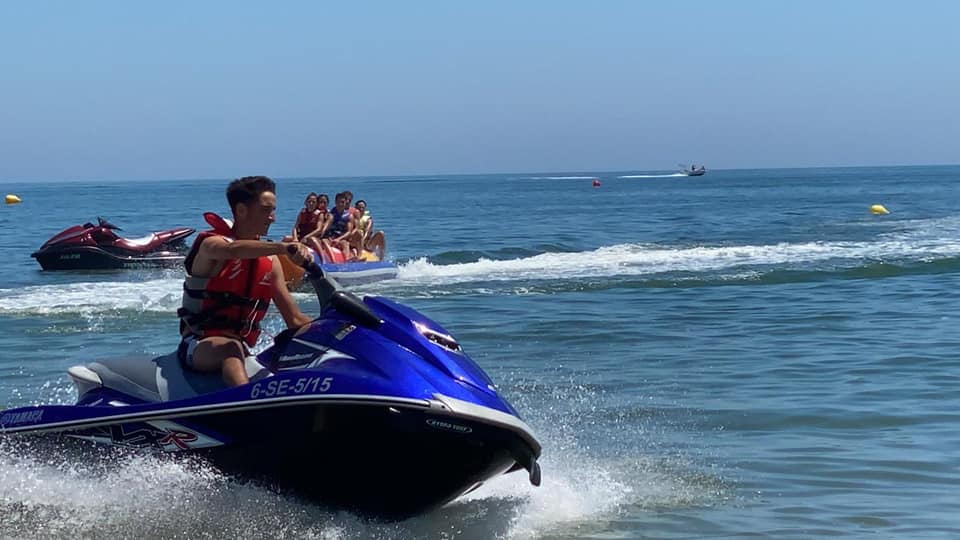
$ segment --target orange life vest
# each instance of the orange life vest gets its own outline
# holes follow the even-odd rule
[[[260,334],[260,322],[267,312],[272,296],[271,276],[272,259],[265,256],[253,259],[231,259],[225,261],[221,270],[214,277],[197,277],[191,275],[191,267],[201,244],[207,237],[222,236],[232,241],[233,229],[225,220],[213,213],[207,212],[203,217],[214,228],[199,234],[185,260],[186,273],[181,307],[177,313],[181,322],[181,334],[192,333],[200,338],[223,335],[240,337],[248,347],[254,347]]]

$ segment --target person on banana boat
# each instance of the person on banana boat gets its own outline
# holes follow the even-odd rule
[[[329,211],[329,207],[328,209],[329,201],[329,196],[325,193],[320,193],[318,196],[318,205],[317,209],[324,215],[324,220]]]
[[[316,193],[312,192],[306,196],[304,203],[304,208],[298,213],[296,221],[288,241],[307,243],[310,238],[320,234],[325,215],[318,209],[319,197]]]
[[[355,204],[356,214],[359,216],[356,221],[362,241],[363,250],[375,254],[378,260],[382,260],[385,254],[386,246],[385,233],[381,230],[375,230],[372,216],[368,209],[366,201],[362,199]],[[361,258],[365,255],[361,252]]]
[[[304,200],[304,206],[298,214],[291,234],[283,236],[281,242],[299,242],[318,252],[321,248],[320,239],[324,224],[328,216],[328,211],[326,207],[326,195],[318,195],[314,192],[310,192]]]
[[[343,255],[345,262],[351,262],[358,261],[363,248],[363,239],[348,205],[348,199],[346,193],[338,193],[335,197],[335,206],[331,211],[320,234],[323,247],[333,247],[339,250]]]
[[[359,218],[361,214],[356,208],[353,204],[353,193],[348,190],[343,192],[346,199],[346,205],[349,210],[351,215],[355,220]]]

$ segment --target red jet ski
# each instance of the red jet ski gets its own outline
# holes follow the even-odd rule
[[[115,232],[121,229],[98,216],[98,224],[87,223],[74,226],[60,232],[43,244],[39,250],[31,254],[45,270],[110,269],[135,268],[150,266],[171,266],[183,261],[186,248],[185,239],[196,231],[192,228],[179,228],[151,233],[143,238],[131,239],[120,237]]]

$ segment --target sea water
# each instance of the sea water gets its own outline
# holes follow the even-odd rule
[[[960,329],[959,167],[935,167],[709,171],[703,178],[637,171],[278,180],[278,213],[271,237],[288,233],[307,193],[349,190],[369,203],[376,227],[387,232],[388,257],[399,264],[398,278],[354,289],[359,294],[387,295],[422,311],[451,330],[543,442],[543,485],[532,488],[523,473],[506,475],[437,511],[401,523],[383,524],[317,506],[222,474],[203,461],[113,451],[81,456],[45,452],[26,441],[0,439],[0,537],[7,538],[698,538],[960,538]],[[73,401],[76,396],[65,369],[98,358],[164,354],[175,348],[182,275],[177,269],[104,272],[43,272],[29,254],[46,239],[69,225],[106,217],[131,237],[178,226],[203,227],[202,211],[226,213],[225,179],[99,183],[58,182],[1,185],[0,190],[19,195],[23,204],[0,207],[0,408]],[[304,312],[316,312],[316,299],[307,291],[294,294]],[[283,329],[274,310],[264,324],[268,335]],[[890,215],[871,215],[873,204],[884,204]]]

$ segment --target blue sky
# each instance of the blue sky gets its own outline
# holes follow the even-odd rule
[[[739,168],[960,163],[960,73],[955,56],[960,49],[960,3],[945,1],[578,1],[240,2],[10,1],[0,7],[0,181],[195,178],[226,178],[249,174],[290,177],[614,170],[653,171],[693,161],[715,168]]]

